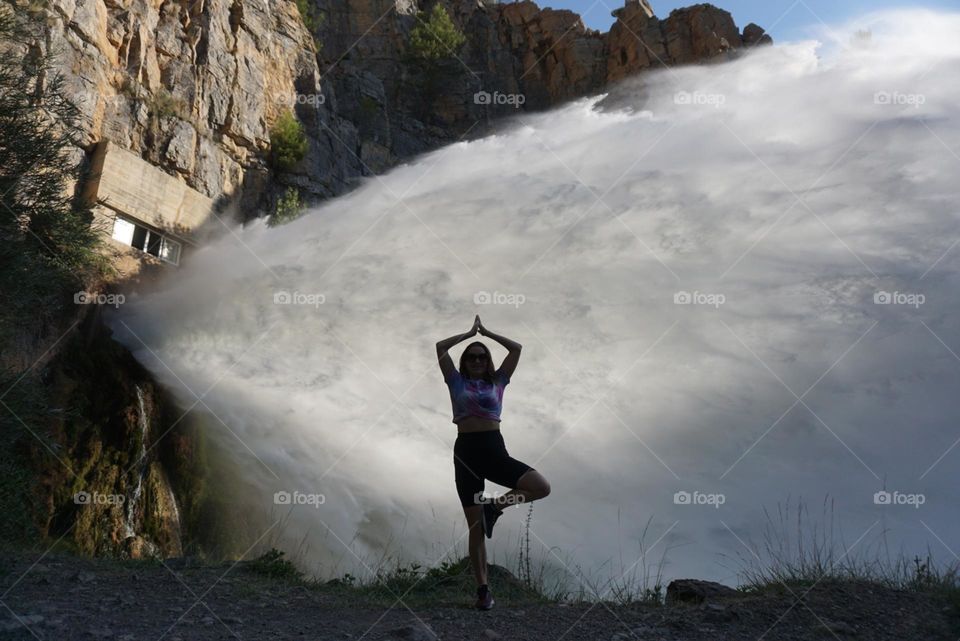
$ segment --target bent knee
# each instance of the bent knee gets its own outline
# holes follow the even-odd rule
[[[539,486],[539,491],[542,497],[548,496],[551,492],[551,487],[548,481],[544,480]]]
[[[551,491],[551,486],[544,476],[538,472],[534,471],[529,480],[527,490],[536,494],[538,499],[548,496]]]

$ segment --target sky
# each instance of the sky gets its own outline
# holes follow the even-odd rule
[[[765,29],[776,41],[804,39],[812,35],[811,27],[845,22],[850,18],[871,11],[901,7],[960,8],[960,0],[931,0],[924,2],[904,2],[900,0],[714,0],[713,4],[731,13],[737,26],[741,29],[752,21]],[[613,21],[611,11],[622,6],[623,0],[535,0],[539,6],[571,10],[579,13],[588,27],[604,31],[608,30]],[[698,3],[694,0],[680,1],[650,0],[655,14],[662,19],[666,18],[672,10]]]
[[[453,481],[455,424],[434,347],[437,341],[468,330],[478,313],[487,328],[523,344],[522,358],[505,392],[501,427],[508,452],[546,475],[554,493],[533,505],[533,549],[556,571],[633,568],[639,540],[668,559],[667,578],[695,577],[737,584],[735,557],[747,557],[782,504],[804,502],[816,519],[824,505],[835,505],[839,547],[856,543],[855,555],[886,544],[891,555],[933,552],[937,561],[955,561],[946,542],[960,540],[960,433],[960,324],[960,223],[960,112],[960,16],[911,11],[875,16],[871,35],[823,54],[814,40],[761,48],[723,66],[689,66],[646,74],[621,86],[616,108],[589,97],[538,115],[520,112],[493,135],[444,147],[404,164],[278,228],[257,220],[200,248],[156,290],[122,305],[112,323],[120,338],[185,407],[195,406],[208,415],[214,449],[240,472],[230,481],[256,542],[279,509],[290,509],[282,534],[292,550],[306,540],[313,571],[329,575],[334,559],[378,558],[387,548],[428,564],[464,550],[465,525]],[[515,553],[525,514],[521,506],[500,519],[489,557],[497,564]],[[325,499],[278,504],[280,493]],[[486,338],[498,364],[506,350]],[[466,341],[450,351],[456,363]]]

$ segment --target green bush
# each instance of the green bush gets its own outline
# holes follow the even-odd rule
[[[272,166],[279,171],[288,171],[305,157],[307,147],[307,138],[302,125],[290,111],[281,114],[272,128],[270,134],[270,151]]]
[[[185,120],[189,114],[189,108],[183,100],[176,97],[165,89],[160,89],[154,94],[148,97],[147,104],[148,109],[151,116],[158,119],[162,119],[172,117],[178,117]]]
[[[88,205],[79,201],[67,187],[83,177],[76,153],[83,142],[78,110],[71,101],[49,55],[29,49],[25,56],[0,56],[0,210],[4,211],[0,219],[0,289],[3,293],[4,305],[0,306],[0,354],[8,347],[7,340],[26,331],[34,337],[44,336],[73,308],[72,293],[84,288],[85,279],[99,277],[107,267],[99,252],[100,240],[98,232],[91,227],[92,215]],[[26,45],[43,32],[43,26],[22,15],[14,16],[9,9],[0,8],[0,41]]]
[[[446,57],[454,56],[466,40],[464,34],[459,31],[442,5],[437,3],[428,15],[424,10],[417,13],[417,24],[411,31],[409,44],[411,57],[426,62],[433,62]]]
[[[304,24],[313,35],[323,22],[323,15],[318,12],[316,6],[312,0],[295,0],[299,12]],[[315,44],[316,39],[314,38]]]
[[[269,226],[275,226],[287,223],[299,217],[303,211],[303,205],[299,197],[299,192],[297,188],[293,187],[288,187],[284,194],[279,198],[274,212],[268,221]]]
[[[270,550],[259,557],[250,562],[247,567],[248,570],[257,574],[271,578],[292,579],[297,580],[302,579],[303,575],[294,565],[292,562],[285,558],[284,552],[275,548]]]

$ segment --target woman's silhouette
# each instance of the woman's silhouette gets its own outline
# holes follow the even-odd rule
[[[458,434],[454,448],[455,483],[469,527],[469,549],[471,562],[478,585],[476,608],[487,610],[493,606],[493,596],[488,587],[486,553],[483,536],[491,537],[493,525],[506,506],[546,497],[550,492],[550,486],[545,477],[530,466],[509,456],[500,431],[500,417],[504,387],[508,384],[519,360],[522,345],[484,329],[478,314],[470,331],[439,341],[436,345],[439,364],[449,389],[453,410],[453,422],[458,425]],[[495,340],[510,351],[498,370],[494,370],[490,352],[484,343],[475,340],[462,353],[458,372],[448,353],[448,348],[478,333]],[[484,479],[513,489],[494,499],[483,499]]]

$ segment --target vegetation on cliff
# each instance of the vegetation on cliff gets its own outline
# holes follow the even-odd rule
[[[310,0],[296,0],[296,4],[301,17],[306,27],[314,36],[314,41],[319,49],[319,44],[316,39],[315,35],[316,31],[323,23],[323,16],[320,14],[316,4]]]
[[[308,144],[306,134],[302,125],[291,111],[284,111],[277,119],[270,131],[270,156],[273,167],[278,171],[288,171],[301,161],[306,153]]]
[[[30,434],[53,413],[42,381],[34,366],[51,349],[75,312],[74,299],[90,280],[100,277],[108,268],[99,251],[99,231],[91,226],[90,208],[73,194],[72,187],[81,176],[81,166],[74,154],[80,139],[76,108],[66,93],[62,77],[55,72],[50,54],[34,45],[43,27],[28,11],[15,12],[6,4],[0,6],[0,41],[7,48],[0,57],[0,210],[0,286],[4,303],[0,308],[0,495],[0,510],[4,515],[0,529],[0,541],[26,540],[34,535],[32,485],[27,453],[41,442],[49,455],[56,455],[46,436]]]
[[[31,44],[39,28],[24,12],[16,15],[6,5],[0,5],[0,40],[9,48],[0,58],[0,206],[4,211],[0,219],[0,263],[0,286],[5,294],[5,303],[0,310],[0,343],[6,349],[26,325],[34,336],[43,334],[73,302],[72,293],[82,288],[85,278],[97,275],[107,264],[98,252],[99,234],[92,226],[90,208],[72,193],[71,186],[81,177],[81,166],[73,152],[80,144],[81,133],[77,124],[77,109],[65,91],[62,77],[54,71],[50,55]],[[26,55],[13,55],[18,50]]]
[[[430,12],[420,11],[417,15],[417,25],[411,30],[409,43],[411,56],[416,59],[427,62],[433,62],[443,58],[455,56],[460,47],[465,43],[466,37],[456,26],[443,6],[437,2]]]
[[[268,226],[275,226],[287,223],[299,217],[304,212],[304,206],[300,199],[299,190],[295,187],[288,187],[278,199],[275,209],[268,221]]]

